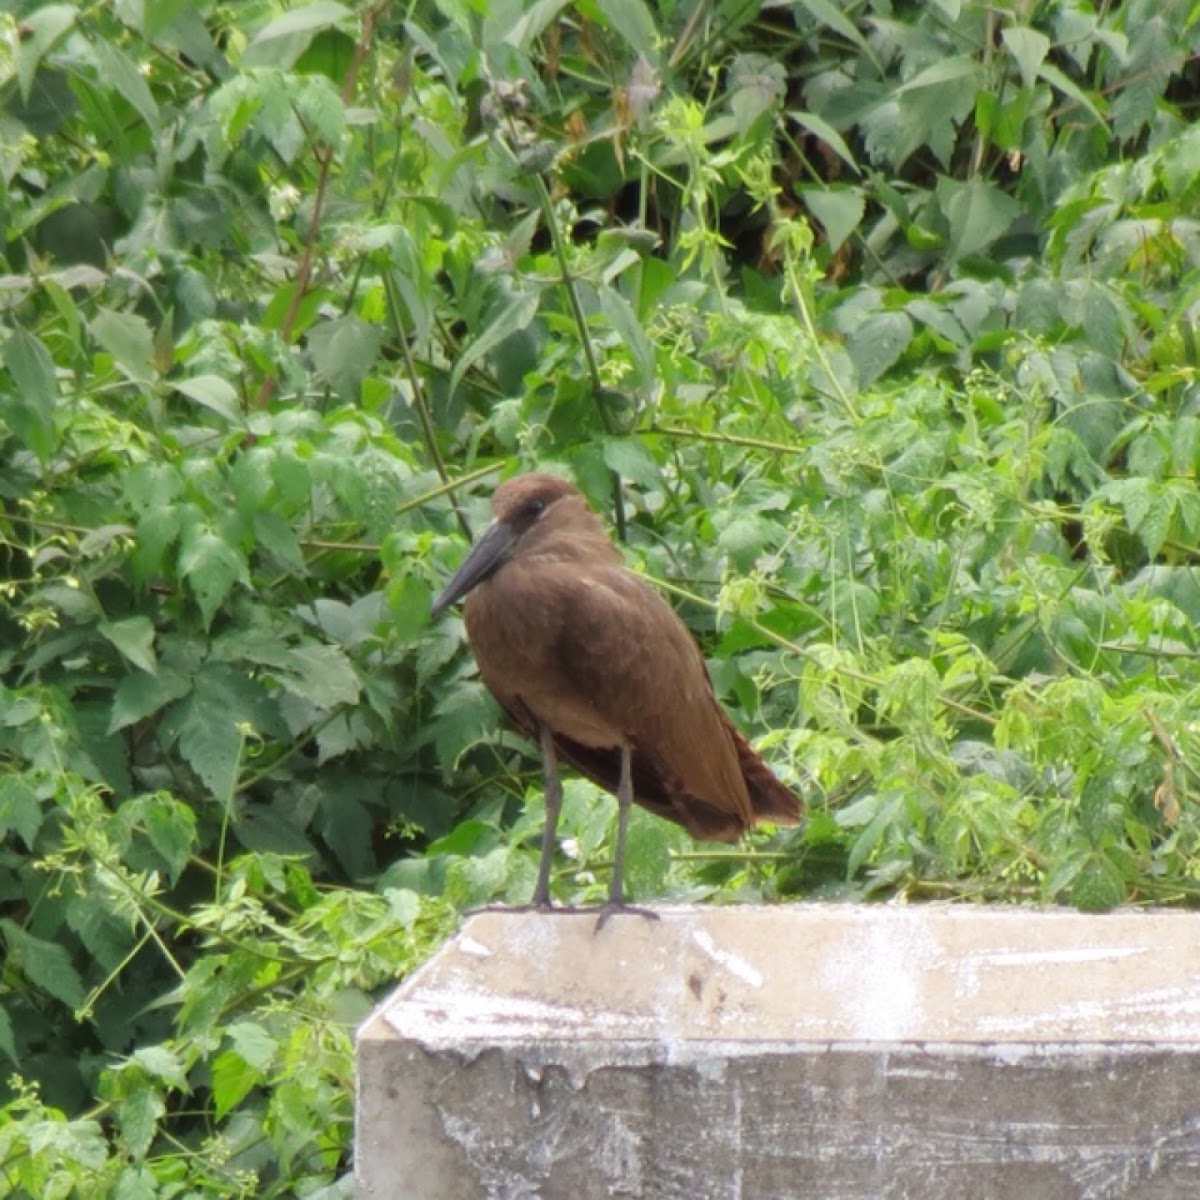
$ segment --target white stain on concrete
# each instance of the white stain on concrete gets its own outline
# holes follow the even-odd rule
[[[976,966],[1022,967],[1124,960],[1145,953],[1140,947],[1105,947],[1061,948],[1029,951],[1006,950],[972,954],[970,962]]]
[[[911,922],[898,922],[888,925],[878,921],[864,924],[857,941],[844,943],[840,953],[831,954],[825,961],[821,984],[840,997],[840,1022],[850,1039],[887,1042],[919,1039],[929,1024],[924,1010],[929,974],[942,955],[939,947],[924,925]]]
[[[756,968],[742,957],[717,945],[711,934],[705,928],[695,928],[692,932],[692,940],[705,955],[743,982],[754,988],[761,988],[764,981],[763,974]]]

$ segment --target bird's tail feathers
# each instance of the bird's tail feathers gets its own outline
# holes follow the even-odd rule
[[[800,797],[778,779],[770,768],[731,721],[726,721],[734,741],[741,770],[744,778],[756,821],[766,821],[786,825],[798,824],[802,820],[803,803]]]

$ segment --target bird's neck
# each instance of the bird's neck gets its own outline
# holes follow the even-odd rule
[[[547,530],[522,547],[520,557],[525,560],[539,559],[599,566],[622,565],[621,555],[602,530],[597,530],[597,536],[586,536],[577,530]]]
[[[531,529],[522,540],[518,556],[523,559],[543,559],[600,566],[621,565],[622,559],[619,551],[609,538],[600,522],[592,512],[581,503],[576,506],[550,514],[553,519]]]

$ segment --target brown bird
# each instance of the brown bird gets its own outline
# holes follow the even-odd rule
[[[550,908],[549,880],[561,794],[557,763],[560,757],[618,798],[618,823],[609,896],[601,917],[623,906],[622,865],[629,806],[632,801],[682,826],[696,838],[731,841],[761,820],[794,825],[802,813],[799,798],[778,780],[718,705],[698,646],[684,624],[659,594],[624,567],[621,556],[581,493],[567,481],[545,474],[527,474],[505,481],[492,496],[493,518],[432,606],[434,618],[464,595],[466,631],[483,680],[518,728],[541,746],[544,771],[546,816],[533,907]]]

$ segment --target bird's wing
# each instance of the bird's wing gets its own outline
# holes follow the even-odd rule
[[[728,722],[717,705],[699,648],[684,624],[657,592],[621,567],[607,566],[569,576],[556,574],[554,586],[567,590],[556,607],[560,623],[553,645],[558,690],[590,705],[598,720],[615,728],[634,748],[635,790],[644,805],[687,826],[700,837],[728,837],[753,824],[754,815],[739,763],[737,746]],[[576,762],[581,756],[577,750],[566,756]],[[644,788],[638,791],[639,764]]]

